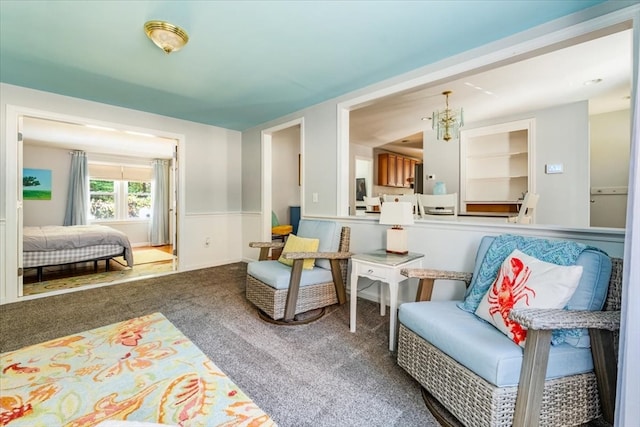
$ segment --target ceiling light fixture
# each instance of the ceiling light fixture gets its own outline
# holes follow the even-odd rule
[[[446,105],[444,110],[433,112],[432,123],[432,129],[437,131],[437,139],[447,141],[451,140],[453,138],[458,138],[459,130],[464,124],[463,117],[463,109],[456,110],[449,108],[449,95],[453,92],[449,91],[445,91],[441,94],[445,95]]]
[[[168,54],[182,48],[188,42],[189,38],[186,32],[182,29],[172,24],[162,21],[149,21],[144,24],[144,29],[147,36],[159,47]]]

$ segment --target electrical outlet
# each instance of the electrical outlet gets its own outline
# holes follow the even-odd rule
[[[313,193],[312,196],[312,201],[315,203],[319,202],[318,201],[318,193]]]

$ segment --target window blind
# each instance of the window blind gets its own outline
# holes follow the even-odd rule
[[[89,172],[91,179],[119,180],[134,181],[141,181],[146,182],[152,180],[152,167],[115,165],[89,163]]]

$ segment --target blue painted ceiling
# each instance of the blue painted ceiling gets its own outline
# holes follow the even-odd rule
[[[23,1],[0,0],[0,78],[2,82],[237,130],[243,130],[301,109],[598,4],[604,0],[473,1],[126,1]],[[145,35],[142,25],[149,20],[164,20],[182,27],[189,35],[190,41],[182,50],[168,55],[155,46]]]

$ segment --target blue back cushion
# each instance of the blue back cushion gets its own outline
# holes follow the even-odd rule
[[[297,236],[307,238],[315,238],[319,239],[319,243],[318,252],[337,252],[339,248],[342,229],[342,225],[336,221],[316,220],[302,219],[299,223]],[[316,259],[315,265],[321,268],[330,269],[330,261],[326,259]]]
[[[565,309],[574,310],[585,310],[598,311],[603,309],[607,293],[612,267],[611,259],[603,252],[593,249],[585,249],[578,257],[576,264],[583,266],[583,273],[575,293],[566,305]],[[564,329],[554,331],[552,341],[554,345],[565,342],[576,347],[590,347],[588,331],[584,329]],[[476,256],[472,280],[465,294],[465,299],[469,294],[476,281],[481,264],[488,249],[495,237],[491,236],[484,236],[481,240]]]
[[[473,274],[472,279],[469,286],[466,290],[464,297],[466,299],[469,295],[471,290],[474,286],[477,280],[482,262],[489,247],[494,240],[494,236],[484,236],[481,240],[480,244],[477,251],[475,261]]]

